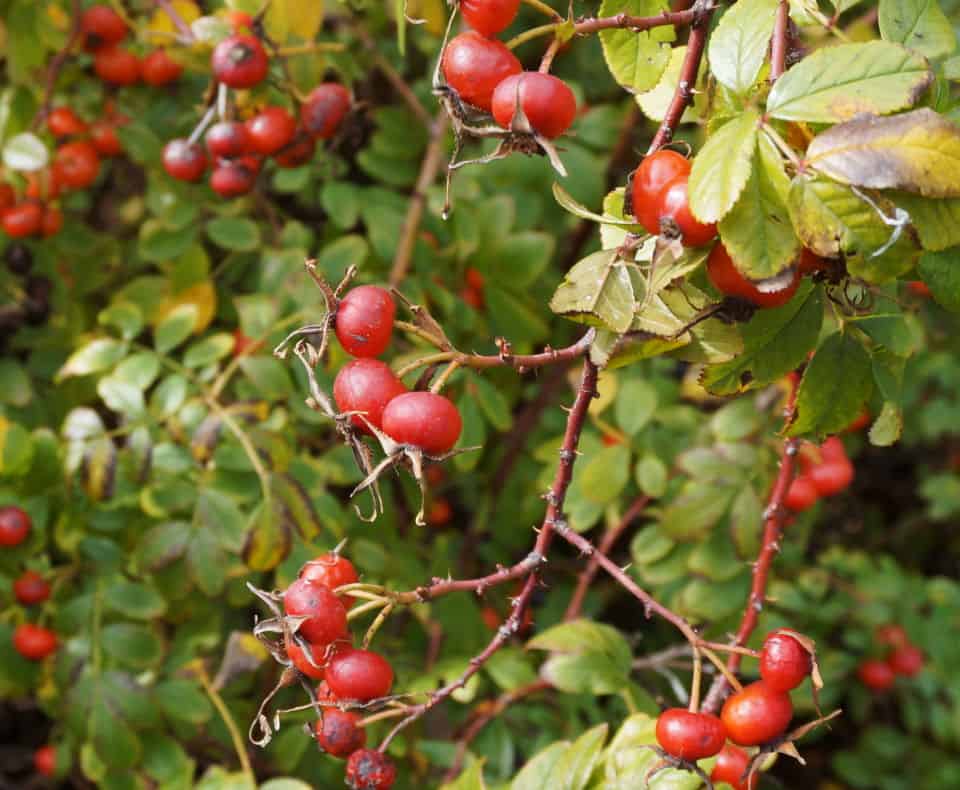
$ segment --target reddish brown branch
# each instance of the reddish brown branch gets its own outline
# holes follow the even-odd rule
[[[596,395],[598,368],[586,357],[583,364],[583,374],[574,404],[569,413],[558,465],[552,485],[546,496],[547,506],[543,522],[530,556],[546,557],[556,525],[563,523],[561,516],[563,503],[571,480],[581,433],[587,417],[590,402]],[[538,581],[537,569],[532,569],[527,575],[521,591],[513,601],[510,614],[486,647],[470,661],[468,667],[457,679],[432,693],[423,703],[410,707],[408,714],[389,731],[378,748],[383,752],[396,735],[464,685],[521,627],[522,619]]]
[[[625,14],[618,14],[613,16],[592,18],[578,21],[574,27],[574,33],[578,35],[585,35],[612,29],[625,29],[635,32],[642,32],[658,27],[670,25],[677,26],[684,26],[695,22],[698,13],[696,9],[671,12],[664,12],[657,15],[645,17],[638,17]]]
[[[67,40],[63,47],[51,60],[47,68],[44,92],[42,101],[31,123],[31,128],[36,128],[46,117],[50,112],[53,94],[61,71],[70,55],[71,50],[81,35],[81,18],[82,10],[80,0],[73,0],[71,12],[71,25]]]
[[[753,567],[751,589],[739,628],[731,645],[738,647],[745,646],[757,625],[758,617],[763,608],[770,570],[774,559],[779,550],[782,530],[789,511],[783,503],[794,477],[795,462],[799,441],[792,438],[784,441],[780,459],[780,468],[772,489],[764,516],[765,520],[762,546]],[[717,712],[728,688],[727,680],[719,674],[714,680],[706,697],[702,709],[708,712]],[[788,397],[785,413],[785,425],[789,425],[795,408],[796,386],[793,386]],[[727,660],[727,667],[733,675],[740,669],[741,655],[732,651]]]
[[[482,595],[487,588],[499,585],[522,577],[539,568],[546,560],[544,556],[534,551],[522,560],[512,566],[499,568],[495,573],[473,579],[455,580],[434,579],[430,584],[418,587],[411,591],[396,594],[397,602],[408,604],[428,601],[451,593],[469,591]]]
[[[585,596],[599,569],[599,560],[595,553],[590,559],[587,565],[580,574],[574,591],[564,616],[564,620],[571,620],[577,618],[580,614]],[[606,531],[599,546],[599,554],[607,555],[624,531],[640,514],[650,501],[650,496],[639,496],[633,503],[620,520]]]
[[[775,82],[784,73],[786,66],[788,43],[789,7],[789,0],[780,0],[777,10],[771,44],[771,66],[769,79],[770,83]]]
[[[684,112],[692,99],[701,62],[707,41],[710,21],[715,8],[709,0],[697,0],[692,9],[686,12],[678,12],[693,14],[690,33],[677,87],[663,120],[648,149],[648,153],[652,153],[671,141]]]

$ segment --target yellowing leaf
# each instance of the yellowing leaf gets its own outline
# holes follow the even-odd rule
[[[898,42],[932,59],[952,53],[956,47],[956,35],[950,21],[936,0],[881,0],[879,4],[879,26],[881,35],[884,40]]]
[[[301,40],[312,40],[319,30],[323,20],[324,6],[322,0],[272,0],[263,19],[268,34],[276,41],[282,44],[287,42],[294,35]]]
[[[163,8],[157,8],[152,17],[147,27],[148,33],[172,34],[177,33],[177,28],[169,14]],[[171,0],[170,4],[174,10],[185,23],[189,25],[201,16],[200,10],[193,0]]]
[[[651,90],[637,95],[636,100],[638,105],[645,114],[654,121],[662,121],[678,85],[680,73],[686,50],[686,45],[674,46],[670,51],[669,61],[658,83]],[[688,106],[681,119],[682,124],[691,122],[697,118],[697,114],[693,107]],[[698,80],[706,65],[701,63]]]
[[[217,302],[216,293],[212,282],[206,281],[194,285],[172,296],[166,297],[161,304],[153,318],[153,324],[158,325],[172,312],[177,308],[184,305],[193,305],[198,309],[192,334],[198,334],[206,329],[211,322],[216,311]]]
[[[611,73],[618,83],[631,92],[645,92],[655,87],[671,59],[669,43],[675,39],[675,32],[672,26],[663,26],[640,32],[624,29],[601,31],[600,38],[604,56]],[[603,0],[599,12],[600,16],[607,17],[622,13],[637,16],[650,16],[668,10],[668,4],[660,0]]]

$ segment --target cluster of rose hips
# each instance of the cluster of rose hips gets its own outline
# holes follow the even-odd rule
[[[493,37],[508,27],[516,17],[520,0],[468,0],[459,4],[464,20],[471,29],[450,40],[444,48],[441,64],[442,74],[448,88],[453,90],[461,103],[491,116],[502,129],[523,133],[534,133],[546,139],[558,138],[570,127],[576,115],[576,100],[570,88],[561,80],[549,74],[536,71],[525,71],[516,56],[500,41]]]
[[[371,434],[370,426],[381,431],[399,444],[418,448],[429,455],[438,456],[450,451],[456,443],[462,430],[462,420],[456,406],[442,395],[425,391],[410,391],[387,364],[376,358],[386,350],[391,339],[396,309],[393,297],[387,290],[376,286],[360,286],[350,290],[338,304],[333,330],[346,353],[356,357],[338,371],[333,387],[334,399],[339,410],[351,414],[352,425],[361,433]]]
[[[808,648],[788,632],[781,630],[768,634],[761,649],[759,663],[761,679],[744,687],[726,700],[719,717],[707,713],[674,708],[663,711],[657,721],[656,738],[664,753],[679,761],[690,763],[717,755],[718,759],[710,777],[711,781],[728,783],[736,790],[754,790],[756,777],[747,774],[751,758],[741,747],[773,746],[784,737],[793,715],[793,708],[789,692],[800,685],[811,672],[813,665],[812,655]]]
[[[363,704],[388,696],[393,683],[393,671],[387,659],[372,651],[351,646],[346,610],[353,602],[352,596],[335,594],[337,588],[357,582],[358,576],[352,562],[333,551],[305,564],[298,577],[283,593],[284,611],[289,618],[297,618],[299,623],[285,643],[287,656],[293,667],[308,678],[321,682],[316,695],[323,711],[312,729],[319,748],[334,757],[347,758],[346,774],[349,785],[358,790],[387,790],[395,780],[396,768],[381,752],[365,748],[366,732],[359,724],[361,717],[357,711],[348,709],[351,704]],[[332,703],[343,703],[343,709]]]
[[[271,156],[280,168],[298,167],[312,160],[317,141],[332,138],[351,106],[351,95],[345,87],[337,83],[322,83],[310,93],[300,107],[299,122],[287,108],[277,105],[263,106],[257,114],[245,121],[221,119],[207,130],[203,145],[192,137],[170,140],[164,148],[162,158],[165,171],[176,179],[191,182],[200,180],[212,164],[209,180],[210,188],[223,197],[235,197],[249,193],[253,188],[264,159]],[[213,77],[222,88],[249,89],[261,84],[268,76],[270,61],[262,42],[257,36],[242,30],[254,24],[247,14],[234,14],[235,33],[217,44],[212,53],[211,62]]]
[[[127,24],[121,15],[108,5],[98,4],[89,7],[82,14],[80,24],[84,49],[93,54],[93,68],[97,76],[106,83],[117,86],[127,86],[142,81],[153,86],[162,86],[178,80],[184,68],[163,49],[154,49],[142,59],[133,52],[120,45],[129,33]]]
[[[874,640],[886,653],[884,658],[873,658],[864,660],[858,667],[857,674],[862,683],[873,691],[886,691],[894,685],[897,676],[914,677],[922,671],[925,663],[925,657],[923,651],[911,642],[908,635],[903,627],[895,624],[888,624],[877,629]]]
[[[13,646],[20,655],[31,661],[41,661],[54,652],[59,644],[56,633],[44,627],[30,623],[25,623],[16,627],[13,634]],[[14,547],[20,545],[28,538],[32,528],[32,521],[29,515],[19,507],[9,505],[0,508],[0,547]],[[50,586],[40,574],[31,570],[26,570],[15,581],[13,587],[14,594],[18,601],[26,606],[36,605],[46,601],[50,594]]]
[[[795,512],[803,512],[813,507],[820,498],[837,495],[849,487],[854,477],[854,466],[848,457],[843,442],[836,436],[827,438],[819,447],[808,443],[802,446],[798,455],[801,471],[793,480],[787,492],[784,502],[789,509]]]

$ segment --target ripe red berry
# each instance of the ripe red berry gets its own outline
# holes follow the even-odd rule
[[[120,156],[123,152],[123,148],[116,131],[116,125],[108,121],[96,121],[91,125],[90,132],[90,141],[98,153],[103,156]]]
[[[68,107],[59,107],[54,109],[47,115],[46,123],[49,130],[54,136],[58,138],[84,134],[87,130],[87,124],[77,116],[73,110]]]
[[[489,113],[495,88],[506,78],[522,71],[522,67],[518,59],[502,42],[486,38],[475,31],[466,31],[448,42],[442,57],[442,72],[447,84],[456,92],[461,100]]]
[[[94,58],[94,71],[101,80],[113,85],[124,86],[134,84],[140,80],[142,69],[141,61],[135,54],[121,47],[113,46],[98,50]]]
[[[488,38],[501,32],[512,24],[519,10],[520,0],[463,0],[460,5],[461,13],[467,25]]]
[[[895,683],[895,672],[887,662],[876,659],[869,659],[862,662],[857,669],[857,675],[863,684],[874,691],[884,691],[890,689]]]
[[[323,646],[343,637],[347,634],[347,625],[346,610],[341,600],[326,587],[299,578],[289,586],[284,595],[284,608],[287,615],[308,617],[300,625],[297,633],[303,638],[314,645]]]
[[[393,785],[396,779],[396,768],[390,759],[380,751],[369,749],[360,749],[349,756],[345,773],[347,785],[354,790],[389,790]]]
[[[38,572],[30,570],[26,570],[14,581],[13,588],[15,596],[19,602],[25,605],[32,605],[44,602],[50,596],[50,586]]]
[[[406,387],[387,365],[379,360],[359,358],[351,361],[342,367],[335,378],[333,392],[336,405],[341,412],[363,412],[363,418],[358,414],[351,416],[351,423],[363,433],[371,433],[364,419],[378,429],[382,428],[383,413],[388,404],[395,398],[407,392]]]
[[[865,406],[861,412],[844,430],[845,433],[853,433],[858,432],[864,429],[870,424],[872,417],[869,408]]]
[[[393,671],[387,660],[377,653],[368,650],[354,649],[347,649],[336,654],[329,660],[326,670],[325,679],[331,691],[340,699],[364,702],[388,695],[393,683]]]
[[[888,658],[888,664],[895,674],[907,677],[914,677],[922,671],[925,663],[925,657],[922,651],[917,647],[909,644],[900,647],[893,651]]]
[[[662,712],[657,720],[656,737],[659,744],[670,756],[689,761],[695,761],[718,754],[726,741],[724,726],[720,719],[710,714],[691,712],[683,708],[671,708]]]
[[[345,585],[358,582],[359,578],[356,570],[351,561],[341,555],[330,552],[322,555],[306,563],[300,571],[299,577],[310,582],[323,585],[333,590]],[[354,598],[348,595],[339,596],[347,608],[352,605]]]
[[[661,149],[644,158],[634,172],[631,182],[632,211],[639,223],[650,233],[657,236],[660,232],[657,197],[665,185],[676,178],[689,175],[692,167],[690,161],[679,153],[669,149]]]
[[[99,156],[95,147],[88,141],[75,141],[63,144],[57,150],[54,156],[53,167],[57,182],[64,187],[71,189],[84,189],[93,183],[99,172]]]
[[[176,138],[168,142],[164,147],[162,155],[162,160],[164,168],[169,175],[176,179],[190,182],[197,181],[205,172],[207,165],[207,158],[202,147],[197,143],[181,138]]]
[[[384,432],[397,442],[417,447],[432,455],[440,455],[449,451],[456,444],[462,429],[462,420],[456,406],[444,396],[428,392],[411,392],[399,396],[390,401],[383,413],[382,423]]]
[[[473,267],[468,267],[465,272],[465,281],[468,287],[475,289],[483,289],[485,284],[485,279],[482,273]]]
[[[752,775],[748,781],[746,774],[750,758],[746,752],[730,744],[726,744],[719,754],[710,776],[711,781],[715,784],[723,782],[729,785],[735,790],[755,790],[758,782],[756,775]]]
[[[721,718],[730,741],[742,746],[753,746],[767,743],[781,736],[785,731],[791,720],[793,711],[789,694],[773,690],[763,681],[758,681],[747,686],[727,699],[721,712]]]
[[[832,462],[849,461],[843,441],[837,436],[830,436],[819,447],[820,454],[824,462]]]
[[[767,636],[762,646],[759,664],[760,675],[767,686],[775,691],[788,691],[799,686],[812,670],[812,661],[810,653],[793,637],[787,634],[774,632]]]
[[[51,745],[46,745],[37,749],[34,753],[34,766],[36,771],[42,775],[49,777],[53,777],[56,772],[56,749]]]
[[[337,83],[322,83],[312,90],[300,108],[300,121],[306,132],[319,139],[329,139],[335,134],[351,106],[351,97],[349,92],[344,86]]]
[[[544,137],[552,139],[560,136],[568,129],[576,116],[576,99],[566,83],[552,75],[538,72],[523,72],[503,79],[495,88],[491,102],[492,114],[499,125],[508,129],[512,127],[517,108],[521,108],[531,129]]]
[[[807,248],[802,248],[797,266],[800,276],[808,276],[815,273],[829,268],[829,264],[827,260],[817,255]]]
[[[924,298],[928,298],[932,297],[932,293],[928,285],[922,281],[907,281],[907,287],[910,292],[915,295]]]
[[[13,636],[13,643],[15,648],[23,657],[33,661],[41,661],[56,650],[58,641],[55,633],[47,628],[28,623],[18,626],[15,630]]]
[[[41,230],[44,212],[42,207],[39,203],[32,200],[27,200],[5,211],[0,222],[6,234],[12,238],[23,238],[36,234]]]
[[[61,190],[60,185],[57,180],[57,172],[52,168],[44,171],[28,173],[25,194],[27,198],[38,200],[52,200],[59,196]]]
[[[310,162],[313,157],[316,146],[314,138],[302,130],[297,130],[292,140],[274,155],[278,167],[284,168],[295,168]]]
[[[210,186],[220,196],[228,198],[240,196],[249,193],[255,185],[257,173],[257,169],[249,166],[246,160],[250,157],[244,157],[240,160],[220,159],[210,175]]]
[[[240,122],[222,121],[211,126],[205,136],[205,142],[210,153],[215,157],[221,157],[228,158],[240,156],[250,151],[250,140],[246,125]]]
[[[444,498],[437,498],[432,501],[426,515],[426,522],[432,526],[443,526],[449,523],[453,517],[453,509],[448,500]]]
[[[717,243],[712,249],[707,262],[707,274],[714,287],[724,295],[739,298],[760,308],[773,308],[787,303],[795,293],[799,285],[799,277],[795,272],[790,283],[786,288],[770,293],[761,292],[756,286],[736,269],[732,260],[722,243]]]
[[[669,182],[662,188],[655,201],[658,226],[662,228],[662,221],[666,219],[672,220],[681,235],[682,244],[687,247],[698,247],[710,242],[717,234],[716,224],[704,224],[696,219],[690,209],[688,190],[688,176],[682,175]]]
[[[352,711],[343,711],[335,707],[325,707],[323,711],[322,717],[316,721],[314,727],[315,735],[319,748],[332,756],[344,758],[366,745],[366,730],[356,725],[362,717],[359,713]]]
[[[878,644],[890,647],[895,649],[903,647],[910,644],[910,640],[906,631],[902,626],[895,624],[887,624],[877,628],[875,638]]]
[[[180,77],[183,71],[183,66],[171,58],[164,49],[156,49],[145,57],[142,63],[142,74],[144,82],[152,86],[160,87],[175,81]]]
[[[296,122],[292,115],[283,107],[275,106],[268,106],[246,123],[251,150],[264,155],[272,155],[288,144],[293,138],[296,131]]]
[[[325,672],[324,668],[326,661],[326,646],[318,646],[314,649],[311,645],[310,652],[314,663],[311,664],[303,649],[294,640],[287,640],[285,644],[287,656],[295,667],[306,676],[316,680],[323,680]]]
[[[44,207],[40,233],[45,238],[49,238],[59,233],[63,225],[63,215],[59,207],[52,205],[48,205]]]
[[[787,508],[795,512],[803,512],[809,509],[815,505],[819,497],[817,490],[808,476],[804,475],[798,475],[792,482],[786,494],[784,502]]]
[[[335,322],[335,333],[341,345],[347,353],[357,357],[376,357],[385,351],[390,341],[396,309],[394,299],[386,289],[375,286],[366,285],[353,288],[341,300],[337,310]]]
[[[115,44],[122,40],[127,35],[127,25],[121,16],[113,9],[106,5],[98,4],[86,9],[81,16],[80,29],[84,37],[84,48],[88,51],[92,51]]]
[[[8,183],[4,182],[0,182],[0,214],[13,207],[16,202],[16,194],[12,186]]]
[[[234,30],[252,30],[254,26],[254,19],[252,15],[243,11],[229,10],[225,13],[227,19]]]
[[[807,473],[813,485],[820,496],[831,496],[839,493],[848,488],[854,478],[854,466],[848,461],[831,461],[810,468]]]
[[[233,35],[220,42],[213,51],[211,61],[213,74],[216,80],[230,87],[241,89],[253,87],[262,81],[267,75],[269,63],[267,55],[260,41],[252,35]]]

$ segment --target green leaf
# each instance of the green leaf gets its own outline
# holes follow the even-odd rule
[[[0,403],[23,407],[29,403],[34,394],[29,375],[21,364],[13,359],[0,359],[0,381],[3,381],[3,388],[0,392]]]
[[[289,366],[272,356],[245,356],[240,361],[240,367],[244,374],[251,382],[262,397],[268,400],[279,400],[288,397],[293,391],[293,384],[289,371]]]
[[[960,199],[931,199],[903,192],[898,192],[887,195],[896,205],[908,212],[912,226],[917,232],[924,250],[940,251],[960,244]]]
[[[143,313],[139,306],[131,302],[121,301],[116,301],[99,313],[98,322],[102,325],[118,329],[125,340],[131,340],[141,331],[144,325]]]
[[[842,183],[877,189],[900,189],[935,198],[960,196],[960,128],[928,107],[886,118],[864,117],[836,125],[815,137],[808,147],[805,158],[806,165]]]
[[[483,760],[474,760],[472,764],[466,769],[452,782],[444,783],[439,790],[486,790],[486,786],[483,775]]]
[[[30,433],[22,426],[0,415],[0,476],[13,476],[28,473],[34,454],[34,448]]]
[[[296,529],[303,540],[308,542],[314,540],[321,531],[321,524],[308,493],[296,479],[289,475],[277,473],[272,473],[270,478],[272,491],[278,507],[282,509],[284,517]]]
[[[605,250],[594,253],[575,264],[567,273],[551,299],[550,306],[552,311],[574,321],[604,327],[619,333],[627,332],[632,322],[636,304],[629,264],[618,259],[616,251]]]
[[[484,669],[501,689],[509,691],[523,686],[536,680],[536,673],[530,664],[527,654],[517,648],[506,648],[500,650],[485,664]]]
[[[557,790],[585,790],[600,759],[600,754],[608,733],[608,725],[604,723],[596,726],[584,733],[565,750],[552,768],[547,783],[543,786]]]
[[[149,627],[124,623],[116,623],[104,627],[101,633],[101,643],[103,650],[123,664],[134,667],[144,669],[157,663],[163,656],[163,642]]]
[[[767,111],[777,119],[822,123],[835,123],[851,119],[863,113],[884,114],[907,108],[915,103],[934,79],[925,59],[897,44],[881,41],[844,44],[820,48],[788,70],[773,86],[767,100]]]
[[[709,39],[708,56],[712,73],[720,83],[738,94],[744,94],[754,85],[769,48],[777,0],[741,0],[724,13]]]
[[[292,537],[289,522],[269,503],[263,502],[253,511],[248,522],[248,537],[243,549],[243,559],[252,570],[269,570],[277,566],[290,551]]]
[[[325,183],[321,192],[321,204],[324,210],[335,224],[343,229],[349,229],[355,225],[359,217],[360,192],[356,186],[347,182],[330,180]]]
[[[764,135],[757,138],[758,155],[755,159],[746,185],[738,201],[718,225],[721,239],[739,271],[750,279],[758,280],[774,277],[785,269],[799,255],[799,243],[791,226],[787,206],[790,182],[784,170],[782,161],[776,150]]]
[[[186,557],[187,569],[193,583],[207,596],[212,598],[221,594],[226,580],[227,560],[216,534],[209,530],[200,528],[194,531],[187,548]]]
[[[560,206],[577,217],[606,225],[636,229],[643,233],[641,228],[634,221],[618,216],[605,213],[601,215],[594,213],[574,199],[560,184],[554,181],[552,189],[554,197]],[[622,193],[620,206],[622,206]]]
[[[647,425],[657,409],[658,401],[657,392],[652,385],[643,379],[635,378],[629,378],[620,388],[615,403],[615,411],[617,423],[621,429],[631,436],[635,436]]]
[[[120,768],[132,768],[139,759],[141,751],[140,741],[127,722],[122,719],[108,704],[106,700],[100,698],[93,701],[88,720],[88,736],[91,740],[98,756],[107,764]],[[105,638],[107,629],[103,630],[100,637]],[[108,645],[105,641],[103,648],[107,649]]]
[[[868,434],[871,445],[885,447],[895,444],[901,436],[903,428],[903,412],[896,404],[889,401],[885,401],[880,413],[872,424]]]
[[[498,388],[481,376],[477,376],[472,381],[478,403],[488,421],[499,431],[503,432],[509,430],[513,422],[509,402]]]
[[[170,787],[189,787],[195,772],[195,763],[175,739],[162,735],[153,733],[144,735],[143,742],[144,749],[143,764],[144,771],[161,786]]]
[[[730,362],[707,367],[701,377],[701,384],[714,395],[730,395],[748,389],[767,385],[796,368],[816,342],[823,317],[823,308],[819,290],[804,283],[795,297],[785,305],[771,309],[759,310],[742,329],[744,352]]]
[[[166,716],[175,722],[184,722],[195,725],[202,725],[212,717],[212,708],[210,703],[200,687],[196,684],[185,679],[174,678],[160,683],[156,686],[154,693],[159,706]]]
[[[196,305],[191,303],[185,303],[174,308],[157,326],[154,333],[154,343],[158,352],[165,354],[184,342],[191,334],[196,326],[199,316],[199,311]]]
[[[939,252],[928,252],[921,257],[918,267],[918,271],[923,281],[930,289],[935,300],[944,308],[955,313],[960,313],[960,247],[955,247]]]
[[[510,784],[510,790],[541,790],[549,786],[548,781],[554,765],[558,762],[570,745],[567,741],[560,741],[551,744],[539,752],[527,762]]]
[[[820,436],[840,432],[859,416],[872,390],[871,362],[869,356],[861,344],[848,333],[836,332],[825,338],[806,367],[797,396],[796,416],[788,431],[789,436],[812,435]]]
[[[671,50],[669,43],[675,40],[676,35],[672,26],[660,26],[644,32],[622,29],[603,30],[599,34],[604,57],[612,75],[618,83],[632,93],[642,93],[656,86],[669,62]],[[602,0],[598,15],[604,17],[614,16],[623,13],[634,16],[652,16],[669,9],[669,5],[663,0]]]
[[[689,771],[672,768],[656,771],[655,775],[650,777],[661,758],[649,747],[656,745],[656,719],[645,713],[637,713],[626,719],[606,750],[602,788],[606,790],[634,790],[641,787],[650,790],[698,790],[704,785],[698,775]],[[697,764],[709,774],[713,760],[702,760]],[[724,786],[718,785],[717,790]]]
[[[759,117],[757,111],[749,109],[725,124],[710,137],[694,159],[689,181],[689,198],[690,208],[695,217],[705,223],[717,221],[727,214],[736,202],[750,177],[752,161],[756,145]]]
[[[40,170],[47,166],[49,159],[49,152],[46,146],[38,136],[31,132],[23,132],[10,138],[3,147],[2,157],[4,165],[11,170],[30,172]]]
[[[624,489],[629,477],[630,449],[622,445],[617,445],[610,447],[604,447],[576,467],[574,483],[586,498],[595,503],[604,505],[616,499]]]
[[[235,339],[230,333],[219,332],[192,344],[184,354],[183,363],[186,368],[203,367],[215,363],[230,353],[235,345]]]
[[[619,693],[629,680],[628,673],[609,656],[598,652],[589,652],[583,654],[550,656],[541,666],[540,673],[552,686],[561,691],[574,694],[609,695]]]
[[[670,60],[660,80],[653,89],[636,96],[636,101],[645,115],[655,121],[662,121],[675,94],[679,83],[686,52],[686,45],[673,46],[670,52]],[[681,123],[688,123],[694,121],[697,117],[696,111],[691,104],[684,112],[681,118]],[[698,75],[698,82],[707,66],[702,60]]]
[[[97,392],[109,409],[130,418],[135,418],[143,415],[145,408],[144,396],[142,390],[135,385],[118,379],[115,375],[102,378],[97,384]]]
[[[258,249],[261,243],[259,226],[252,220],[241,217],[218,217],[209,221],[206,226],[206,233],[213,242],[224,249],[248,252]]]
[[[654,497],[662,497],[666,490],[668,475],[668,469],[662,460],[653,454],[647,453],[638,461],[635,471],[635,479],[638,486],[644,494]]]
[[[885,40],[899,43],[930,58],[938,58],[952,53],[956,48],[956,35],[952,25],[936,0],[879,0],[879,26],[881,37]]]
[[[104,600],[108,608],[132,619],[147,620],[163,616],[166,611],[166,602],[155,590],[142,584],[124,581],[120,581],[107,588],[104,594]]]
[[[663,534],[676,541],[693,541],[702,539],[717,523],[727,510],[735,492],[729,482],[723,487],[709,485],[696,480],[686,480],[678,496],[662,509],[659,519],[659,527]]]
[[[625,638],[616,628],[586,619],[578,619],[556,625],[537,635],[526,643],[527,649],[537,649],[569,654],[578,654],[587,652],[602,653],[611,657],[615,664],[629,671],[631,659],[631,651]]]
[[[74,376],[84,376],[110,368],[122,359],[128,349],[125,343],[109,338],[95,339],[73,352],[57,374],[57,381]]]

